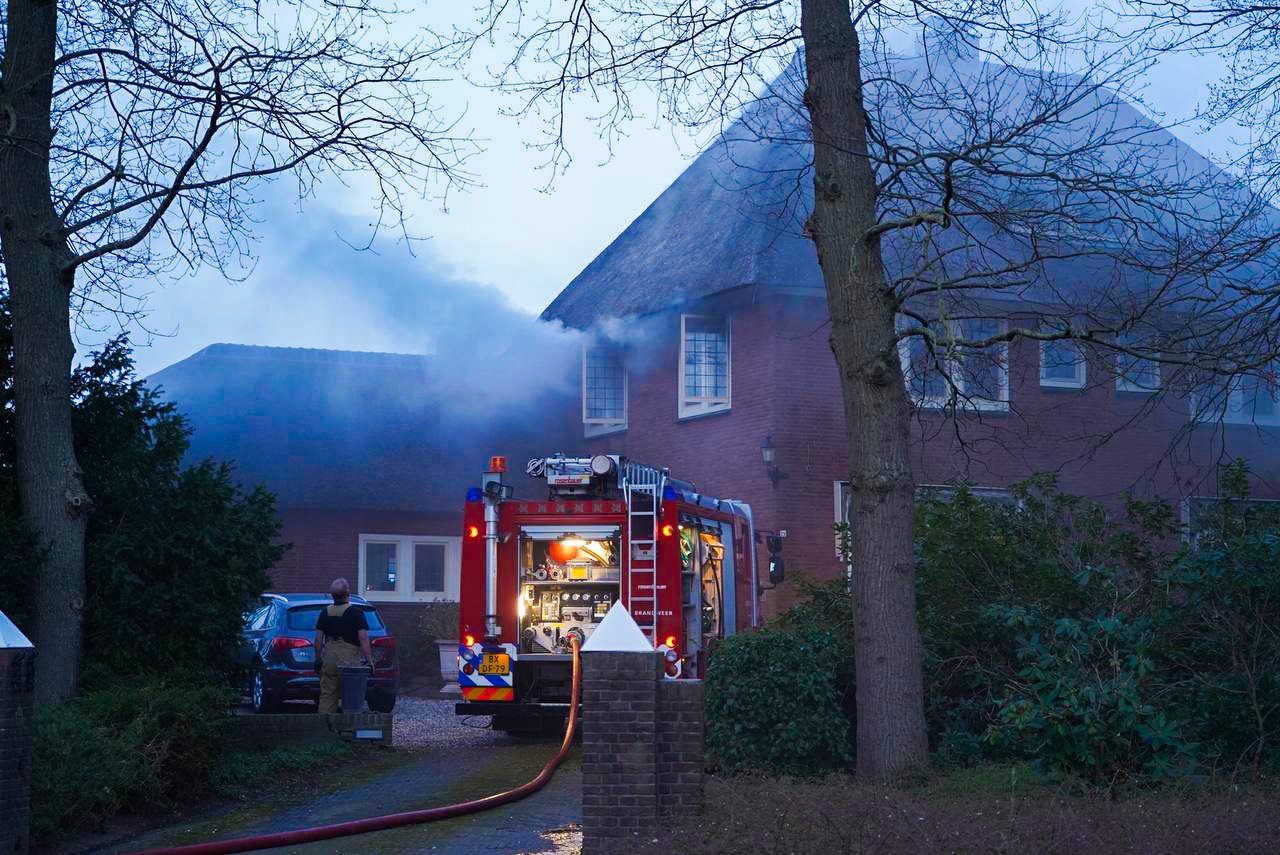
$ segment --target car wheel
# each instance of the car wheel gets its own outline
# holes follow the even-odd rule
[[[396,701],[396,695],[385,692],[375,692],[368,695],[366,699],[369,709],[374,712],[388,714],[393,711]]]
[[[266,690],[264,677],[262,671],[258,670],[254,672],[252,684],[252,704],[256,713],[263,714],[275,713],[280,705]]]

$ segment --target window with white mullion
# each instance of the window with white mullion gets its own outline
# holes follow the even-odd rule
[[[1045,340],[1040,342],[1040,385],[1046,387],[1071,388],[1084,388],[1087,376],[1087,363],[1082,349],[1076,341],[1068,339]]]
[[[1161,387],[1161,368],[1158,360],[1134,355],[1130,353],[1118,352],[1116,356],[1116,387],[1118,391],[1125,392],[1152,393],[1159,391]],[[1139,343],[1130,336],[1118,338],[1117,345],[1132,349]]]
[[[1251,375],[1239,379],[1229,398],[1228,407],[1229,420],[1234,420],[1245,423],[1269,425],[1280,425],[1280,409],[1275,378]]]
[[[582,388],[583,412],[582,419],[590,436],[594,432],[607,432],[624,428],[627,424],[627,377],[620,349],[605,345],[594,345],[583,349]]]
[[[908,337],[900,342],[899,351],[905,381],[913,404],[927,408],[953,405],[979,409],[1005,409],[1008,405],[1008,376],[1007,343],[994,344],[981,348],[956,345],[953,340],[985,341],[1002,334],[1006,328],[1005,321],[993,319],[966,319],[931,325],[935,334],[932,339],[922,335]]]
[[[730,369],[730,326],[727,318],[712,316],[682,315],[679,375],[679,416],[684,417],[729,409],[731,392]]]
[[[413,543],[414,553],[413,571],[414,575],[413,590],[415,594],[438,594],[443,595],[446,591],[446,575],[445,571],[447,544],[440,542],[420,542]]]
[[[358,544],[357,591],[371,601],[404,601],[408,602],[457,601],[460,580],[460,560],[461,538],[448,536],[360,534]]]
[[[1192,397],[1195,420],[1203,422],[1223,422],[1233,424],[1272,426],[1280,425],[1280,394],[1275,377],[1251,374],[1209,382]]]

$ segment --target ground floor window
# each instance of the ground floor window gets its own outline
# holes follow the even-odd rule
[[[1234,525],[1260,530],[1275,525],[1280,519],[1280,500],[1269,499],[1202,497],[1185,497],[1181,503],[1181,513],[1185,539],[1197,544],[1205,531],[1223,525],[1222,514],[1230,515]]]
[[[850,514],[852,497],[848,482],[837,480],[834,484],[834,525],[848,524]],[[968,485],[969,492],[980,500],[1004,504],[1017,504],[1017,499],[1005,488]],[[948,502],[955,494],[958,488],[955,484],[922,484],[916,486],[916,495],[917,499],[926,497]],[[836,540],[836,558],[842,558],[842,552],[840,540],[841,536],[837,531]]]
[[[423,602],[458,599],[460,568],[460,538],[436,536],[361,534],[359,538],[359,593],[370,600]]]

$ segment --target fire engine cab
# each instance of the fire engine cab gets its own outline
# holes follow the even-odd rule
[[[555,723],[567,714],[571,688],[572,640],[584,643],[618,600],[664,657],[667,679],[704,677],[708,654],[721,638],[759,624],[759,585],[751,508],[744,502],[701,495],[692,483],[672,478],[667,470],[647,466],[618,455],[603,454],[588,458],[548,457],[529,460],[525,472],[548,486],[546,499],[513,499],[511,485],[503,483],[506,458],[493,457],[480,486],[467,491],[461,559],[459,677],[462,701],[455,706],[457,714],[492,716],[495,729],[524,730]],[[781,558],[773,555],[770,565],[772,580],[780,582]],[[771,552],[779,541],[770,537]]]

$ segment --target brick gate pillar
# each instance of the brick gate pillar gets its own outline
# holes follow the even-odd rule
[[[619,601],[595,630],[582,649],[583,680],[582,765],[583,787],[583,844],[585,853],[608,851],[656,828],[658,800],[657,764],[658,744],[656,721],[658,658],[654,648]]]
[[[585,853],[612,852],[700,811],[703,797],[703,687],[701,681],[663,679],[661,658],[621,604],[616,602],[582,649],[583,677],[582,718],[583,844]]]
[[[32,718],[35,650],[32,644],[4,614],[0,611],[0,852],[24,855],[29,851],[30,786],[33,727]]]

